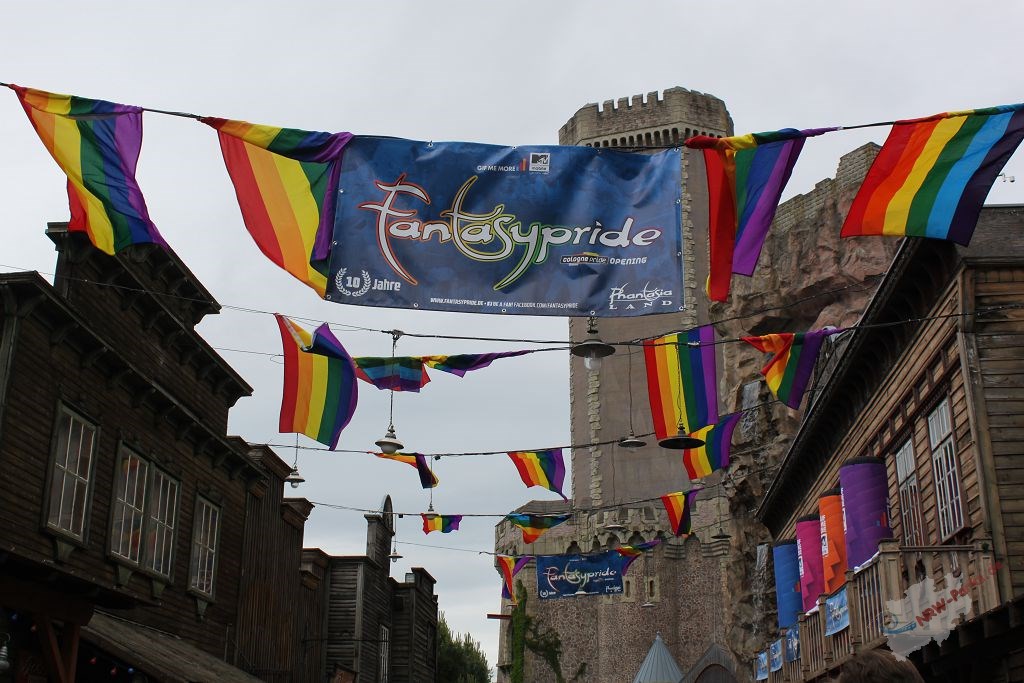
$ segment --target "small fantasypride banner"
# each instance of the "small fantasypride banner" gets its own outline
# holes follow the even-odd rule
[[[463,142],[423,142],[387,137],[355,136],[344,149],[330,253],[330,267],[326,299],[338,303],[388,307],[484,313],[571,316],[634,316],[682,310],[681,169],[679,149],[647,154],[574,146],[507,147]]]

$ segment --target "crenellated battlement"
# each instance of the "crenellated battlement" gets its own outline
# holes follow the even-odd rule
[[[717,136],[732,135],[733,123],[724,102],[715,96],[679,87],[664,89],[661,94],[657,91],[605,101],[601,105],[590,103],[581,108],[559,131],[559,143],[565,145],[578,145],[610,147],[659,146],[675,144],[691,136],[699,134]]]

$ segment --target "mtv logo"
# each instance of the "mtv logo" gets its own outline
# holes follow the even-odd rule
[[[549,172],[550,166],[550,153],[543,153],[531,152],[529,162],[529,172],[540,172],[545,173]]]

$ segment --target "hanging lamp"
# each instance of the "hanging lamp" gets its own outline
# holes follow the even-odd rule
[[[404,449],[404,444],[397,438],[393,422],[394,393],[395,391],[393,385],[389,390],[390,394],[389,409],[389,425],[385,435],[381,438],[374,442],[381,452],[388,455],[394,454]],[[403,333],[398,330],[392,330],[391,334],[393,338],[392,354],[391,358],[393,364],[395,359],[396,349],[398,340]]]
[[[571,347],[570,354],[583,358],[585,367],[589,370],[594,371],[600,370],[603,358],[615,354],[615,348],[600,339],[596,328],[596,320],[594,316],[589,316],[588,323],[587,339]]]
[[[292,468],[285,480],[285,483],[289,484],[293,488],[298,488],[298,486],[306,480],[299,474],[298,463],[298,435],[296,432],[295,437],[295,454]]]
[[[659,446],[666,449],[679,450],[695,449],[705,445],[704,441],[688,434],[684,425],[681,421],[678,425],[676,434],[659,440]]]

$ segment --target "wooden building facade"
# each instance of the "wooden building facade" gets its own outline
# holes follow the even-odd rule
[[[847,571],[843,597],[849,610],[849,627],[825,636],[826,594],[818,599],[817,608],[799,617],[800,656],[765,674],[773,682],[823,679],[835,674],[858,651],[895,644],[890,605],[910,596],[906,591],[930,579],[939,595],[959,584],[968,589],[974,611],[954,626],[944,643],[924,642],[910,656],[927,680],[1024,681],[1024,206],[986,207],[969,248],[938,240],[906,239],[856,328],[840,336],[829,356],[820,361],[815,395],[804,408],[804,421],[756,513],[776,541],[794,538],[798,519],[819,514],[818,497],[839,484],[839,469],[855,457],[884,462],[888,488],[888,519],[893,539],[879,542],[879,552],[870,560]]]
[[[0,463],[8,474],[0,479],[0,649],[0,683],[47,681],[270,681],[275,683],[335,681],[428,683],[434,681],[437,604],[432,577],[416,568],[404,584],[389,578],[389,544],[394,532],[390,507],[368,517],[368,557],[334,559],[318,549],[303,549],[303,530],[313,505],[302,498],[284,497],[290,466],[269,449],[226,434],[229,408],[252,389],[195,331],[196,324],[220,306],[172,251],[149,245],[130,247],[115,257],[101,253],[63,224],[51,224],[46,231],[57,247],[58,261],[53,286],[35,272],[0,274]],[[356,567],[352,582],[341,568],[348,563]],[[351,624],[328,620],[341,611]]]

